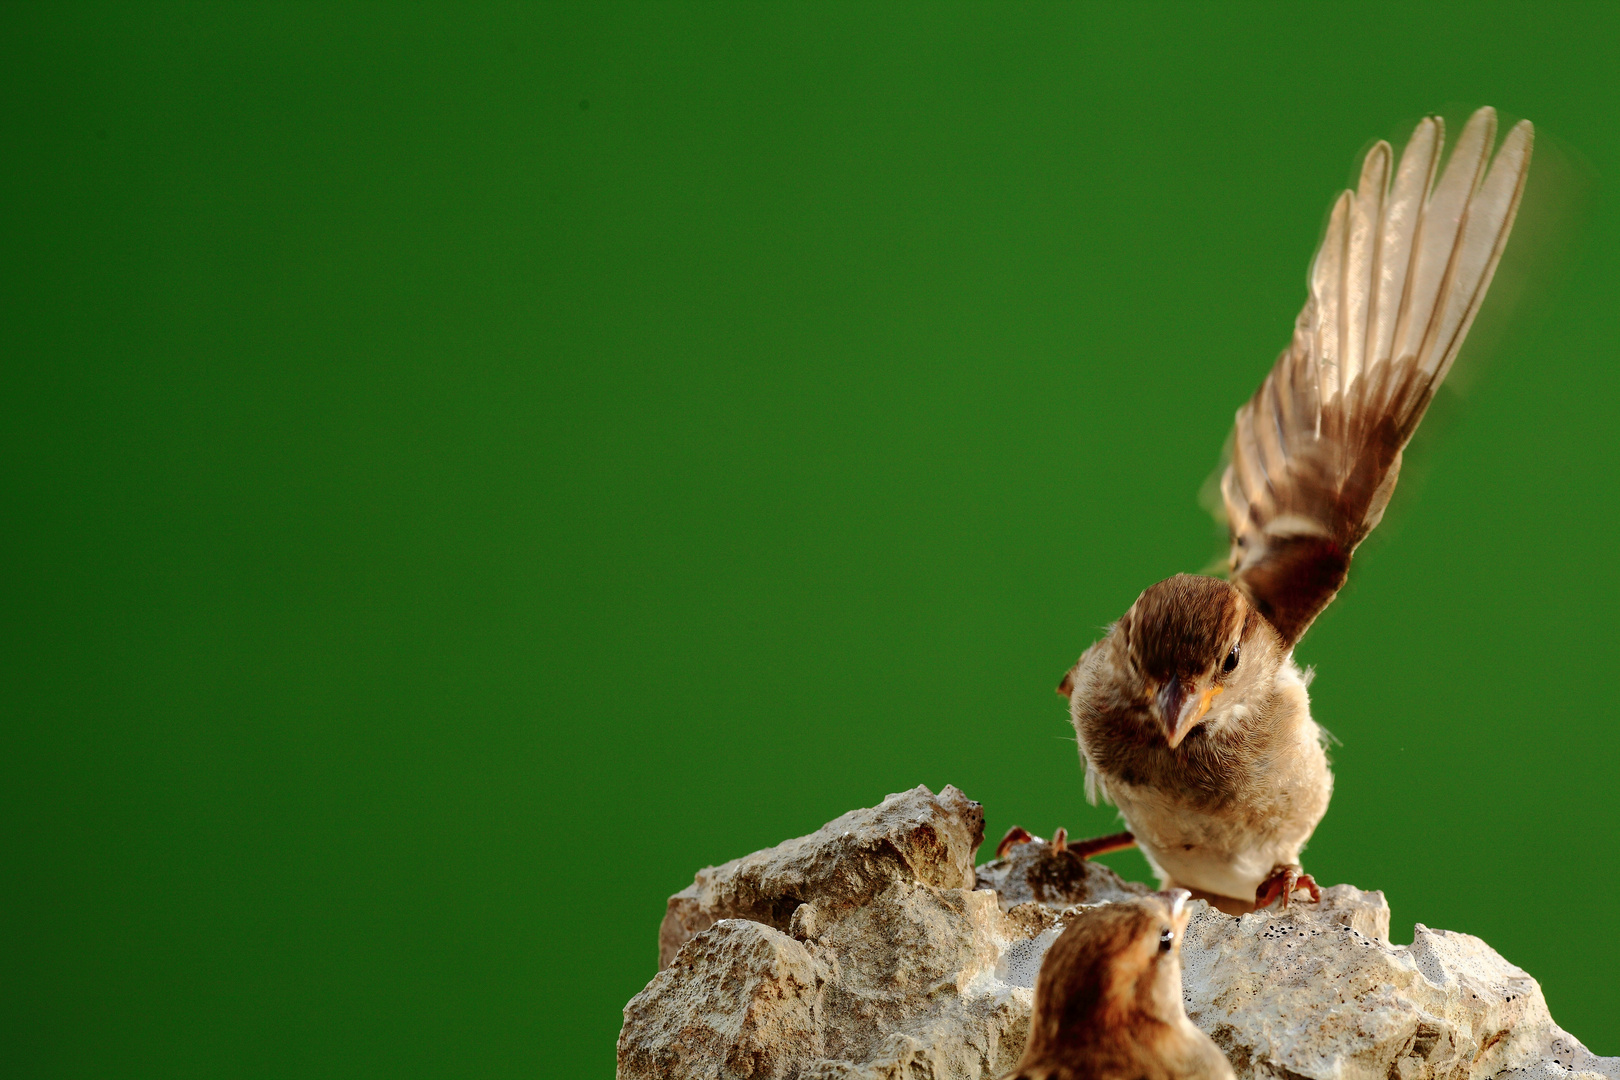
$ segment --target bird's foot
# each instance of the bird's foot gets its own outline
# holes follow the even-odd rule
[[[1004,858],[1009,850],[1016,845],[1034,841],[1038,839],[1020,826],[1012,826],[997,845],[996,852],[996,859]]]
[[[1304,874],[1299,864],[1278,864],[1256,890],[1255,909],[1264,909],[1280,897],[1282,909],[1287,909],[1294,891],[1305,890],[1314,902],[1320,902],[1322,895],[1321,890],[1310,874]]]
[[[1053,854],[1068,854],[1083,861],[1095,856],[1129,848],[1136,845],[1133,833],[1123,832],[1070,843],[1065,829],[1060,827],[1054,834],[1049,846]],[[1003,858],[1014,845],[1041,841],[1021,827],[1013,826],[1006,834],[996,848],[996,858]]]

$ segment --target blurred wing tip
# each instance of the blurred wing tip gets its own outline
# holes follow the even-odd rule
[[[1393,156],[1392,148],[1386,140],[1379,140],[1367,152],[1364,159],[1357,191],[1359,198],[1381,197],[1387,189]]]
[[[1498,150],[1498,157],[1507,152],[1517,152],[1521,146],[1527,148],[1533,145],[1535,131],[1533,123],[1527,119],[1518,122],[1511,128],[1503,139],[1501,146]]]

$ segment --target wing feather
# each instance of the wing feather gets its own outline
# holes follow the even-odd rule
[[[1375,273],[1379,262],[1385,194],[1387,190],[1391,151],[1388,143],[1380,141],[1370,150],[1365,159],[1352,207],[1344,291],[1346,360],[1342,367],[1339,389],[1341,396],[1348,396],[1359,384],[1376,293]]]
[[[1444,127],[1437,116],[1419,122],[1391,175],[1392,149],[1380,141],[1366,155],[1356,188],[1337,198],[1308,277],[1309,295],[1293,337],[1254,396],[1238,412],[1221,489],[1231,536],[1232,578],[1292,644],[1341,588],[1354,550],[1380,519],[1398,477],[1401,453],[1454,359],[1482,301],[1511,229],[1530,163],[1534,129],[1525,121],[1512,128],[1493,159],[1496,114],[1487,107],[1471,116],[1437,181]]]
[[[1432,185],[1444,136],[1444,124],[1440,117],[1430,117],[1419,123],[1403,152],[1387,204],[1379,269],[1379,288],[1374,315],[1375,332],[1369,334],[1369,350],[1372,356],[1385,357],[1393,355],[1395,332],[1409,304],[1410,268],[1413,242],[1419,233],[1427,193]],[[1383,399],[1370,394],[1364,404],[1369,409],[1382,408]]]
[[[1455,279],[1460,285],[1449,292],[1436,336],[1439,361],[1436,366],[1435,383],[1444,380],[1479,307],[1506,243],[1509,226],[1521,199],[1532,142],[1532,130],[1526,122],[1511,128],[1496,156],[1493,166],[1471,203],[1457,257]]]
[[[1318,312],[1313,322],[1313,344],[1324,400],[1336,400],[1341,384],[1344,328],[1343,324],[1344,304],[1343,288],[1345,274],[1344,259],[1348,245],[1346,233],[1353,193],[1346,190],[1335,203],[1322,244],[1313,263],[1310,286]]]

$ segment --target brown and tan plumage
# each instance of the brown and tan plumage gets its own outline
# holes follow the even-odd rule
[[[1186,893],[1178,891],[1166,898],[1152,897],[1103,905],[1076,916],[1047,953],[1037,979],[1030,1032],[1022,1059],[1007,1080],[1232,1080],[1234,1071],[1214,1043],[1191,1023],[1183,1009],[1180,964],[1181,939],[1187,923]]]
[[[1293,339],[1252,399],[1238,413],[1221,490],[1231,535],[1231,576],[1290,645],[1298,640],[1344,582],[1352,553],[1381,518],[1398,477],[1402,451],[1452,364],[1481,303],[1507,240],[1527,176],[1533,131],[1527,120],[1511,129],[1487,172],[1496,126],[1494,111],[1481,108],[1466,125],[1437,184],[1434,179],[1444,139],[1442,120],[1428,117],[1417,126],[1391,179],[1391,147],[1381,141],[1367,153],[1357,189],[1340,195],[1309,276],[1309,298],[1296,323]]]
[[[1184,886],[1232,911],[1316,886],[1298,870],[1298,855],[1326,809],[1333,784],[1293,647],[1344,583],[1353,553],[1382,517],[1398,477],[1403,450],[1458,353],[1507,241],[1528,171],[1533,133],[1528,121],[1511,128],[1494,157],[1495,113],[1481,108],[1466,124],[1443,170],[1438,169],[1445,135],[1439,117],[1420,122],[1395,166],[1390,146],[1381,141],[1366,154],[1357,188],[1339,197],[1309,274],[1309,295],[1290,342],[1253,397],[1237,413],[1221,489],[1230,535],[1230,581],[1182,574],[1148,588],[1104,638],[1088,649],[1063,682],[1087,772],[1088,795],[1114,801],[1165,884]]]

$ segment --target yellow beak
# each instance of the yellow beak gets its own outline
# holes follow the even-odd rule
[[[1207,714],[1214,698],[1225,689],[1218,685],[1211,685],[1201,691],[1197,697],[1182,702],[1178,686],[1173,692],[1168,686],[1160,695],[1160,702],[1166,725],[1166,736],[1169,747],[1174,750]]]

